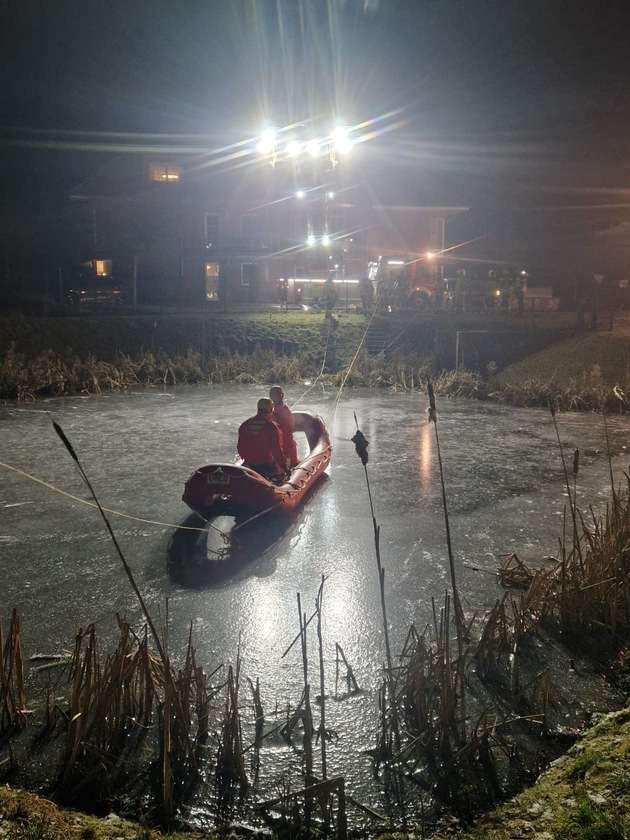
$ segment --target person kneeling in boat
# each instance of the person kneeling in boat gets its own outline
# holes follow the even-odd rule
[[[273,481],[281,480],[288,474],[290,466],[290,459],[285,456],[282,447],[282,434],[278,425],[272,420],[273,402],[267,398],[263,398],[258,401],[257,408],[257,414],[243,422],[239,427],[237,449],[239,456],[244,460],[244,465]]]
[[[272,420],[279,426],[282,437],[282,448],[285,455],[289,460],[291,468],[295,467],[298,463],[297,447],[294,437],[295,422],[292,411],[284,402],[284,394],[283,389],[279,386],[272,386],[269,392],[269,396],[274,406],[272,416]]]

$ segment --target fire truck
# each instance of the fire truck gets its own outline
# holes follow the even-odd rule
[[[426,259],[420,259],[407,255],[391,255],[368,262],[366,270],[350,276],[340,271],[320,272],[310,272],[305,269],[295,269],[294,274],[276,279],[276,296],[280,303],[309,307],[318,306],[327,277],[332,276],[337,307],[359,306],[361,302],[360,287],[360,278],[367,276],[374,286],[374,300],[379,301],[380,308],[389,310],[418,309],[428,306],[434,296],[437,278],[427,266]]]
[[[426,261],[409,255],[392,255],[381,257],[376,261],[368,262],[368,276],[375,285],[376,297],[381,299],[381,305],[390,309],[421,308],[426,307],[434,296],[436,284],[436,277],[427,266]]]
[[[306,308],[316,307],[320,304],[324,289],[324,285],[328,277],[332,277],[335,297],[335,307],[341,307],[350,305],[355,306],[360,299],[358,290],[359,278],[349,277],[338,271],[322,272],[310,272],[306,270],[296,269],[293,275],[276,279],[276,294],[278,302]]]

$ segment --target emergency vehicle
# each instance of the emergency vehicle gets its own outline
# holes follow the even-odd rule
[[[426,261],[409,255],[393,255],[381,257],[377,260],[368,263],[368,276],[376,286],[376,295],[387,298],[387,305],[392,308],[423,308],[429,304],[435,292],[436,279],[427,266]]]
[[[276,294],[278,302],[288,305],[311,307],[319,305],[324,291],[324,285],[329,276],[332,276],[335,296],[335,306],[342,307],[349,305],[356,306],[360,301],[359,288],[359,278],[345,276],[339,271],[332,271],[328,274],[324,272],[309,272],[305,270],[296,269],[294,274],[276,279]]]

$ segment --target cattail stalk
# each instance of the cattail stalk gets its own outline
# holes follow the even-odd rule
[[[386,654],[386,658],[392,717],[392,723],[397,751],[400,751],[401,746],[398,719],[396,697],[396,690],[388,626],[385,596],[385,571],[382,566],[380,552],[380,528],[376,520],[367,466],[368,460],[368,454],[367,450],[369,443],[358,427],[358,421],[355,412],[354,417],[357,431],[352,440],[363,465],[372,519],[374,537],[375,551],[379,581],[381,607]]]
[[[454,556],[452,548],[449,517],[441,452],[438,430],[435,394],[431,380],[427,378],[427,388],[429,401],[428,420],[434,427],[440,476],[447,546],[456,625],[457,631],[457,639],[459,666],[462,727],[461,737],[465,736],[466,707],[465,696],[464,656],[463,649],[465,633],[464,618],[456,580]]]

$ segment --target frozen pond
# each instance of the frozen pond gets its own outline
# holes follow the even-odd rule
[[[191,622],[198,661],[210,672],[222,663],[234,663],[240,649],[243,677],[259,678],[265,711],[298,703],[303,685],[299,645],[283,656],[298,631],[297,594],[309,616],[325,575],[323,606],[327,693],[334,693],[335,642],[341,646],[363,692],[327,708],[327,723],[340,737],[329,747],[329,775],[343,773],[349,790],[364,788],[372,770],[360,753],[373,747],[378,715],[375,693],[381,682],[384,648],[371,514],[364,470],[350,440],[358,425],[370,442],[368,472],[380,538],[392,648],[398,654],[411,623],[421,629],[432,620],[432,598],[441,605],[450,580],[434,427],[426,422],[427,397],[424,392],[397,394],[366,390],[286,389],[287,404],[319,412],[333,435],[331,472],[296,516],[246,529],[239,544],[224,551],[223,539],[213,533],[194,548],[195,563],[187,563],[183,550],[192,537],[175,532],[191,513],[180,499],[187,474],[207,460],[232,460],[239,425],[267,392],[250,385],[228,385],[45,400],[32,405],[7,404],[0,408],[1,454],[0,488],[2,567],[0,610],[5,620],[13,606],[20,612],[24,656],[70,649],[76,629],[96,621],[105,637],[117,611],[141,624],[136,601],[97,510],[83,503],[90,498],[75,466],[51,426],[55,418],[71,441],[110,521],[158,626],[163,623],[168,600],[169,636],[174,662],[184,653]],[[556,553],[566,518],[565,479],[551,413],[438,398],[438,426],[458,583],[467,615],[488,610],[502,592],[494,577],[499,555],[514,552],[533,565]],[[570,474],[574,450],[579,447],[578,506],[602,511],[611,493],[605,427],[601,416],[560,414],[556,417]],[[608,432],[615,481],[620,484],[628,467],[628,420],[609,417]],[[227,552],[220,575],[212,564],[215,550]],[[315,631],[309,640],[315,663]]]

